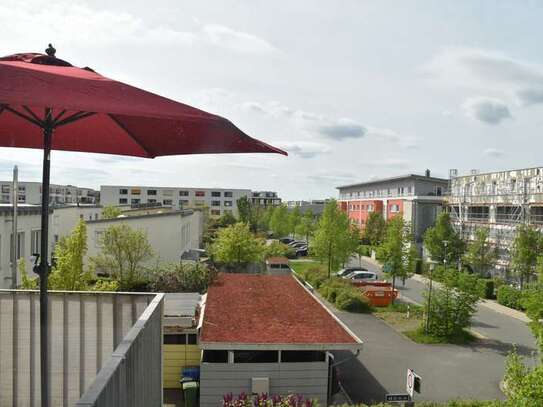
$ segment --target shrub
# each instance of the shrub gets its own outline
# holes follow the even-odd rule
[[[337,278],[333,278],[324,283],[319,289],[319,293],[331,303],[335,303],[337,298],[338,294],[345,290],[353,290],[350,284],[342,280]]]
[[[198,292],[202,293],[206,291],[208,286],[216,276],[216,270],[213,268],[201,263],[183,262],[179,264],[173,263],[168,263],[158,264],[155,269],[151,271],[149,284],[151,291],[158,292]]]
[[[495,297],[494,291],[495,289],[495,283],[493,279],[480,279],[479,282],[481,284],[484,298],[487,299],[494,299]]]
[[[337,296],[335,304],[338,309],[347,311],[352,312],[364,313],[371,312],[372,308],[368,301],[364,298],[363,298],[361,293],[357,290],[353,289],[345,289],[340,291]]]
[[[506,285],[502,285],[497,292],[497,300],[499,304],[512,308],[521,310],[521,302],[522,294],[521,290],[516,289],[512,287]]]

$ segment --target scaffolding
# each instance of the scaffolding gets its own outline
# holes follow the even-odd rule
[[[449,186],[446,202],[452,225],[464,241],[473,240],[477,230],[483,227],[489,229],[489,240],[498,247],[500,255],[497,266],[498,271],[503,272],[508,268],[510,260],[510,249],[515,237],[517,227],[522,224],[529,224],[543,231],[543,167],[531,168],[480,174],[472,169],[471,175],[459,176],[456,169],[449,170]]]

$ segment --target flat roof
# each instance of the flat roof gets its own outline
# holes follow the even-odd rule
[[[364,182],[346,185],[336,187],[336,189],[348,188],[376,184],[393,181],[397,181],[405,179],[414,179],[418,180],[439,182],[448,183],[449,180],[444,178],[428,177],[424,175],[414,174],[408,174],[404,175],[372,180]]]
[[[280,275],[228,274],[222,272],[208,290],[201,323],[200,344],[204,349],[258,349],[331,350],[335,349],[358,350],[362,348],[362,341],[353,333],[292,275]]]
[[[195,317],[198,306],[202,296],[198,293],[165,293],[164,309],[163,312],[164,317],[175,317],[184,316]]]
[[[275,257],[270,257],[266,259],[266,263],[271,264],[289,264],[289,262],[288,258],[284,257],[277,256]]]
[[[177,210],[173,211],[171,210],[167,210],[161,213],[153,213],[137,215],[124,215],[124,217],[122,213],[119,217],[104,219],[88,220],[85,222],[91,224],[103,223],[120,222],[130,220],[147,218],[167,216],[182,216],[182,217],[190,215],[194,213],[194,210],[190,209],[184,209],[182,210]]]

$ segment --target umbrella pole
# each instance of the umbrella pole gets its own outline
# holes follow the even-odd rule
[[[51,109],[46,109],[44,128],[43,127],[44,141],[43,170],[42,175],[42,198],[41,239],[40,262],[39,268],[40,272],[40,361],[41,395],[41,407],[49,407],[49,352],[48,339],[49,335],[48,312],[48,275],[49,271],[48,256],[48,239],[49,217],[49,197],[50,175],[50,161],[51,143],[53,128],[51,113]]]

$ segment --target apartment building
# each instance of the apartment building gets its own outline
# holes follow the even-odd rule
[[[99,200],[99,195],[98,191],[88,188],[83,188],[71,185],[66,185],[50,184],[50,204],[54,206],[68,204],[97,204]],[[41,182],[24,182],[18,181],[18,202],[35,205],[41,205],[42,195],[42,189]],[[13,202],[13,185],[12,181],[0,181],[0,203],[8,204]]]
[[[251,198],[251,191],[247,189],[198,188],[168,187],[121,186],[102,185],[100,189],[100,199],[102,205],[127,205],[138,206],[143,204],[160,205],[176,209],[197,208],[207,207],[211,217],[219,217],[226,213],[230,213],[236,216],[238,215],[237,200],[244,196]]]
[[[489,238],[499,248],[499,260],[494,274],[500,274],[504,276],[509,266],[510,258],[510,249],[515,236],[517,226],[521,224],[529,224],[543,231],[543,166],[534,168],[518,169],[485,173],[478,173],[475,169],[468,175],[459,176],[457,170],[450,170],[450,193],[447,197],[447,206],[450,213],[452,223],[465,241],[472,240],[477,229],[485,227],[489,229]]]
[[[281,198],[279,198],[277,192],[269,191],[252,191],[251,196],[251,201],[253,205],[262,206],[264,207],[281,205]]]
[[[444,203],[444,195],[448,186],[448,180],[431,176],[427,169],[425,175],[410,174],[402,176],[380,179],[338,187],[339,193],[339,204],[342,210],[347,213],[352,222],[358,225],[364,231],[367,220],[372,212],[378,212],[386,219],[400,215],[411,224],[415,240],[420,248],[422,241],[423,235],[427,228],[433,224]]]

